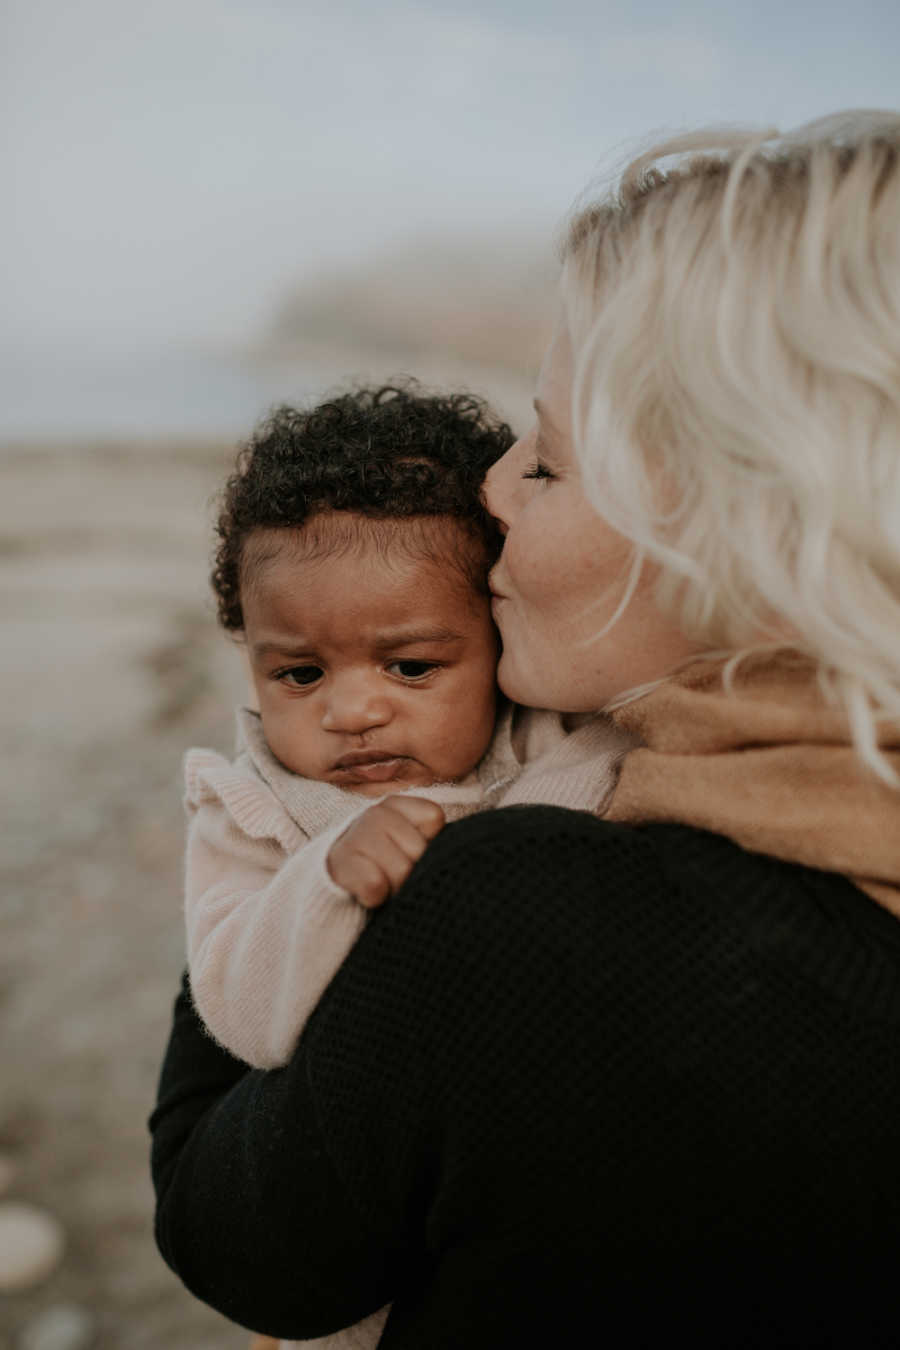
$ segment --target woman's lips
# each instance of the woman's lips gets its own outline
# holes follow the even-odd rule
[[[491,595],[492,601],[502,600],[507,598],[503,592],[495,585],[492,574],[488,579],[488,585]]]

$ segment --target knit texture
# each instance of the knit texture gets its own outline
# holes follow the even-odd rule
[[[900,916],[900,792],[879,779],[858,757],[844,710],[825,701],[813,662],[791,651],[747,657],[726,689],[723,682],[724,660],[696,660],[612,714],[614,721],[640,744],[626,756],[607,818],[628,822],[666,821],[688,824],[730,837],[747,849],[845,875],[896,914]],[[876,730],[884,760],[900,781],[900,723],[881,720]]]
[[[893,1346],[897,1340],[896,1264],[900,1237],[900,929],[893,918],[842,878],[745,852],[729,840],[680,825],[622,826],[549,807],[519,807],[473,817],[441,833],[398,897],[377,913],[325,994],[287,1067],[267,1075],[249,1071],[211,1041],[182,994],[153,1117],[158,1242],[165,1257],[197,1295],[244,1325],[292,1340],[325,1335],[395,1300],[381,1343],[385,1350],[611,1345],[626,1350],[684,1342],[711,1350]]]

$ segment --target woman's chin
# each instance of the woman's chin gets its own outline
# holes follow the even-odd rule
[[[554,656],[542,653],[542,660],[516,660],[513,653],[504,651],[501,655],[496,674],[497,682],[503,694],[513,702],[522,706],[549,710],[561,713],[595,713],[610,695],[599,688],[592,687],[579,678],[572,664],[560,654]]]
[[[512,701],[523,706],[551,708],[556,705],[547,701],[551,691],[547,688],[534,670],[524,669],[505,651],[501,653],[496,674],[497,682],[503,694]]]

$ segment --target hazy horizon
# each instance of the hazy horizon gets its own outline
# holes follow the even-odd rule
[[[725,8],[708,0],[690,0],[677,10],[654,0],[629,5],[497,3],[416,4],[390,0],[376,10],[357,0],[297,5],[286,0],[166,0],[138,9],[113,0],[8,0],[4,8],[0,102],[6,123],[0,166],[12,206],[0,219],[0,241],[7,266],[0,359],[8,358],[8,386],[29,363],[38,408],[43,367],[75,370],[116,357],[231,355],[259,343],[293,288],[335,279],[405,241],[511,233],[551,252],[554,228],[590,177],[652,132],[717,121],[790,126],[842,107],[895,104],[900,11],[894,0],[863,0],[851,10],[834,3]],[[0,408],[0,440],[12,432]]]

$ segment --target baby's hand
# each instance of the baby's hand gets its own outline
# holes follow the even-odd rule
[[[445,824],[444,812],[436,803],[422,798],[394,795],[379,801],[360,815],[332,846],[327,857],[327,868],[333,880],[352,894],[363,907],[377,907],[400,887],[427,846]]]

